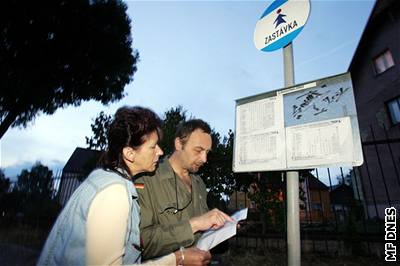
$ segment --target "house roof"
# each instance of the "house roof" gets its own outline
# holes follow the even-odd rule
[[[313,176],[311,177],[312,178],[308,177],[308,187],[311,189],[321,189],[328,190],[328,187],[323,183],[319,180]]]
[[[74,151],[69,159],[63,169],[63,173],[78,173],[82,174],[90,172],[90,171],[96,167],[97,163],[99,160],[102,153],[101,151],[88,149],[77,147]]]
[[[318,179],[312,174],[308,172],[304,173],[304,174],[307,179],[309,189],[313,189],[328,190],[328,187],[322,182]]]
[[[394,6],[400,7],[400,1],[396,0],[377,0],[372,10],[363,32],[360,39],[352,59],[349,66],[348,71],[352,72],[350,71],[356,67],[359,56],[362,56],[364,49],[368,49],[368,41],[376,32],[376,27],[379,27],[380,23],[378,22],[382,19],[389,9],[392,10]]]

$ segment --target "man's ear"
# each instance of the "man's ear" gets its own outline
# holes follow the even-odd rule
[[[183,146],[180,138],[178,137],[176,138],[175,138],[174,142],[175,146],[175,150],[179,151],[182,150]]]
[[[135,157],[136,153],[136,152],[133,148],[129,147],[124,147],[122,151],[123,156],[124,160],[126,160],[130,162],[134,162]]]

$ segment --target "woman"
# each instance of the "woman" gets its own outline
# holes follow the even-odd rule
[[[161,121],[155,113],[148,109],[140,107],[122,107],[117,111],[108,131],[108,148],[101,161],[101,168],[94,170],[81,185],[77,188],[60,214],[49,235],[38,261],[38,265],[104,265],[108,264],[121,265],[141,263],[138,196],[132,181],[135,175],[144,172],[153,172],[156,168],[158,159],[163,153],[158,143],[160,133]],[[207,264],[210,260],[210,253],[191,248],[185,251],[181,250],[148,263],[151,264],[176,265],[186,261],[192,261],[197,264]]]

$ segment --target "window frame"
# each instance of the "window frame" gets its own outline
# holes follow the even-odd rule
[[[400,125],[400,121],[395,123],[395,122],[392,117],[390,107],[389,109],[389,104],[394,101],[397,101],[400,107],[400,95],[398,95],[394,97],[386,101],[385,100],[385,105],[387,112],[390,124],[393,128],[393,126],[398,126]]]
[[[394,68],[396,64],[394,60],[393,56],[390,49],[388,48],[385,49],[372,58],[372,65],[375,76],[377,76],[381,75],[386,72],[390,69]],[[392,62],[393,60],[393,65],[390,66],[386,68],[381,72],[378,72],[376,61],[378,58],[382,58],[381,57],[386,59],[385,55],[388,51],[389,52]]]

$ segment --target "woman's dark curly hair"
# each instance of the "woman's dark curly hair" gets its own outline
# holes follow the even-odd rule
[[[111,169],[124,168],[129,174],[129,170],[122,157],[122,151],[124,147],[128,147],[137,148],[145,142],[145,137],[149,134],[156,131],[160,138],[162,122],[158,116],[154,112],[149,109],[137,106],[133,107],[124,106],[118,109],[115,114],[114,118],[109,127],[107,136],[108,142],[108,147],[99,164],[105,169]]]

